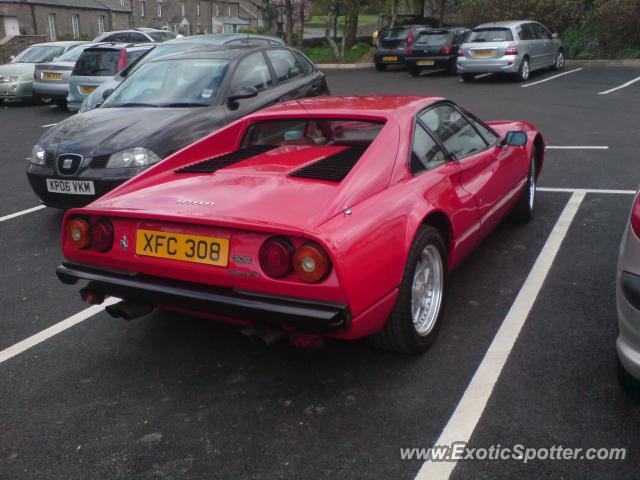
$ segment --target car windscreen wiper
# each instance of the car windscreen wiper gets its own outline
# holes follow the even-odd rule
[[[169,108],[190,107],[205,107],[209,105],[200,103],[192,102],[175,102],[173,103],[163,104],[159,105],[160,107]]]
[[[130,103],[125,103],[112,105],[108,105],[107,107],[111,106],[112,107],[159,107],[159,105],[154,104],[146,103],[128,102]]]

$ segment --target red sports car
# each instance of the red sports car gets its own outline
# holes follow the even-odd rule
[[[448,274],[508,214],[520,222],[531,219],[537,178],[543,164],[545,141],[534,125],[519,121],[485,123],[455,104],[442,98],[411,96],[378,96],[374,97],[321,97],[290,102],[252,114],[181,150],[85,208],[68,211],[64,217],[62,242],[65,261],[56,271],[63,283],[87,282],[80,294],[90,303],[101,303],[106,295],[125,299],[107,308],[112,315],[132,318],[160,307],[242,324],[262,323],[279,325],[290,332],[321,334],[344,339],[369,336],[378,347],[409,353],[422,352],[434,339],[441,323]]]

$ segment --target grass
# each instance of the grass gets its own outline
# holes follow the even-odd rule
[[[361,14],[358,18],[358,25],[361,26],[373,23],[377,23],[378,19],[378,15],[365,14]],[[327,16],[321,15],[317,15],[309,18],[307,23],[320,24],[324,25],[326,21]],[[338,25],[344,25],[345,21],[345,17],[341,15],[338,19]]]
[[[327,46],[303,48],[304,53],[315,63],[333,63],[338,62],[331,47],[327,45]],[[349,49],[345,53],[344,59],[342,61],[346,63],[351,63],[356,62],[368,53],[373,48],[369,45],[364,43],[360,43]]]

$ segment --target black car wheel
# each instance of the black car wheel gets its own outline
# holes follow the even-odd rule
[[[530,221],[533,216],[533,212],[535,204],[536,186],[536,179],[537,175],[536,170],[536,162],[537,154],[535,146],[532,150],[530,162],[529,172],[525,189],[512,211],[510,216],[512,221],[519,223],[524,223]]]
[[[475,80],[475,76],[474,74],[464,73],[461,76],[462,80],[465,82],[472,82]]]
[[[450,59],[449,64],[447,69],[447,73],[452,76],[457,75],[457,61],[455,58],[451,60]]]
[[[66,110],[67,108],[67,103],[66,99],[57,99],[56,101],[55,99],[55,104],[61,109]]]
[[[516,75],[517,80],[523,82],[529,79],[530,73],[530,65],[528,57],[526,57],[523,59],[517,74]]]
[[[419,67],[409,65],[408,67],[408,71],[411,76],[415,77],[420,75],[421,69],[417,68]]]
[[[382,72],[386,71],[387,67],[387,65],[385,64],[376,63],[375,65],[375,69],[380,72]]]

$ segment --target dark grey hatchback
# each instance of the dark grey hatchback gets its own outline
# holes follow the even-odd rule
[[[123,81],[106,99],[100,108],[71,117],[45,133],[34,147],[26,173],[32,188],[45,205],[61,208],[84,206],[166,157],[223,126],[250,113],[282,101],[329,94],[326,78],[307,57],[295,49],[275,46],[255,47],[210,47],[159,57],[143,65]]]

